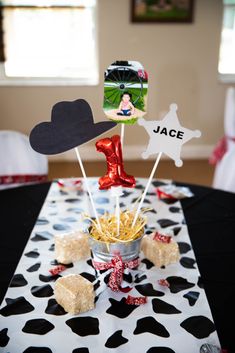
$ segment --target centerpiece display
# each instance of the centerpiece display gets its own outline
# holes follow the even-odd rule
[[[160,233],[156,230],[151,234],[145,235],[145,227],[149,221],[146,213],[152,209],[142,207],[147,192],[163,152],[174,160],[176,166],[182,166],[180,155],[182,144],[192,138],[201,136],[199,131],[192,131],[181,126],[178,120],[176,104],[171,104],[169,111],[163,119],[158,121],[147,121],[143,117],[146,113],[147,91],[147,74],[140,62],[117,62],[110,66],[105,73],[104,106],[104,112],[110,121],[94,123],[92,111],[89,104],[83,98],[70,102],[66,101],[57,103],[53,106],[51,122],[43,122],[34,127],[30,135],[30,142],[33,149],[40,153],[51,155],[74,149],[82,172],[83,178],[91,203],[93,214],[83,216],[90,221],[86,233],[76,232],[55,238],[55,247],[57,260],[62,264],[80,260],[91,254],[93,258],[93,266],[98,270],[113,268],[108,285],[113,291],[120,291],[124,268],[137,268],[140,250],[144,252],[145,257],[154,263],[158,267],[178,261],[179,257],[178,245],[169,235]],[[147,150],[141,154],[144,159],[153,154],[158,154],[152,170],[142,195],[136,202],[134,206],[121,209],[119,199],[125,188],[135,188],[136,184],[135,177],[125,172],[122,154],[125,124],[132,124],[137,123],[144,127],[150,138]],[[115,209],[98,216],[90,187],[80,155],[78,147],[117,126],[118,122],[121,127],[121,133],[100,139],[95,144],[97,152],[103,153],[106,159],[107,171],[105,175],[100,177],[98,181],[100,190],[109,190],[110,197],[115,199]],[[69,275],[57,280],[55,287],[55,296],[58,302],[68,311],[74,313],[82,312],[93,308],[94,297],[90,284],[76,276]],[[90,294],[87,304],[80,305],[85,296],[87,290]],[[60,179],[60,186],[65,187]]]

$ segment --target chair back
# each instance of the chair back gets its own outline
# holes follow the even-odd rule
[[[48,161],[47,156],[42,155],[33,150],[30,145],[28,136],[24,134],[17,131],[3,130],[0,133],[0,188],[14,187],[15,186],[24,185],[27,183],[41,182],[47,180],[48,172]]]
[[[224,139],[225,147],[225,152],[220,160],[216,164],[212,186],[215,188],[231,192],[235,192],[235,88],[229,87],[226,93],[225,105],[224,114],[224,132],[225,134]]]

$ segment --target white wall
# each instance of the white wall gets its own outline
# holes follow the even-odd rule
[[[180,122],[186,127],[193,129],[199,129],[203,132],[201,139],[193,139],[184,146],[185,154],[190,157],[207,157],[212,147],[223,134],[223,118],[225,94],[228,86],[219,82],[217,76],[218,55],[222,17],[222,0],[195,0],[194,22],[190,24],[136,24],[130,22],[130,0],[98,0],[98,36],[100,83],[97,87],[0,87],[0,129],[14,129],[28,134],[34,125],[41,121],[50,119],[51,107],[57,102],[63,100],[73,100],[79,98],[84,98],[91,104],[96,122],[105,118],[102,110],[103,94],[103,72],[114,60],[136,60],[142,63],[149,74],[148,113],[146,119],[157,119],[162,112],[167,110],[170,102],[177,102]],[[138,157],[141,146],[146,144],[148,138],[143,129],[137,125],[125,128],[125,138],[126,158]],[[97,158],[93,141],[84,148],[83,157]],[[113,129],[112,134],[119,133],[120,127]],[[70,154],[60,155],[60,158],[69,158]]]

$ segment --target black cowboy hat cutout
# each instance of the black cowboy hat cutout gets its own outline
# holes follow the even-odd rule
[[[32,130],[29,137],[31,147],[36,151],[42,154],[51,155],[61,153],[69,150],[85,143],[95,138],[116,126],[115,122],[105,121],[94,123],[92,111],[88,102],[83,99],[79,99],[74,101],[64,101],[56,103],[52,108],[51,118],[51,122],[43,122],[36,125]]]

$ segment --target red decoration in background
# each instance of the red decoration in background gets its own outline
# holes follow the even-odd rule
[[[214,165],[221,160],[224,155],[227,151],[227,139],[225,135],[224,137],[219,140],[214,149],[212,153],[212,154],[209,159],[209,163],[212,165]]]
[[[223,157],[226,152],[227,152],[228,148],[228,140],[235,142],[235,138],[233,137],[227,136],[223,136],[218,142],[215,147],[209,159],[209,163],[212,165],[216,165]]]
[[[108,189],[112,186],[135,187],[136,182],[134,177],[125,173],[123,164],[122,151],[120,139],[120,135],[115,135],[110,138],[105,138],[100,140],[96,142],[97,151],[104,153],[106,157],[107,167],[107,172],[104,177],[99,178],[99,189]]]
[[[67,179],[58,179],[57,182],[58,185],[61,190],[66,191],[82,191],[82,181],[80,179],[76,178],[71,178]]]
[[[170,236],[161,234],[157,232],[154,235],[153,240],[159,241],[163,243],[169,243],[171,242],[171,238],[173,237]]]
[[[160,200],[163,199],[167,199],[165,198],[170,199],[175,199],[173,200],[177,199],[171,195],[166,193],[162,191],[158,188],[156,190],[157,195]]]

